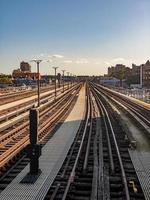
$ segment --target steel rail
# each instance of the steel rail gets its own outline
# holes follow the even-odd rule
[[[91,91],[89,87],[89,91],[91,95],[90,95],[93,107],[92,112],[92,118],[96,118],[96,133],[94,137],[93,148],[93,155],[94,159],[93,164],[93,173],[92,184],[92,188],[91,193],[90,200],[97,200],[99,195],[99,188],[100,184],[99,175],[99,157],[98,150],[99,152],[98,138],[100,135],[99,136],[98,123],[98,116],[99,118],[98,113],[100,112],[96,110],[97,107],[96,102],[94,102],[92,98],[93,96]],[[92,130],[91,128],[90,132]],[[101,160],[103,159],[102,157]],[[91,137],[90,138],[91,140]]]
[[[127,96],[117,93],[116,92],[111,90],[107,88],[105,88],[99,85],[95,84],[94,85],[98,88],[96,89],[101,89],[101,91],[105,92],[106,94],[106,92],[113,97],[119,99],[119,101],[125,102],[127,104],[131,106],[129,107],[131,107],[136,111],[138,111],[142,114],[140,114],[142,118],[143,115],[143,119],[146,121],[149,121],[150,112],[150,108],[144,106],[128,98]]]
[[[24,103],[19,104],[14,107],[13,107],[6,109],[0,111],[0,123],[5,120],[7,120],[12,117],[15,116],[19,115],[21,113],[25,112],[35,105],[36,105],[37,101],[36,103],[37,97],[35,97],[35,98]],[[44,95],[43,93],[43,96],[41,98],[40,103],[43,104],[47,102],[54,97],[54,90],[52,93],[52,91],[50,92],[49,93]],[[59,87],[58,91],[60,95],[61,93],[61,89]],[[9,110],[14,109],[11,111]],[[26,105],[25,107],[23,106]],[[31,105],[28,105],[29,104]],[[22,108],[19,108],[20,107]]]
[[[12,157],[17,153],[25,146],[26,146],[26,145],[28,141],[28,135],[26,136],[19,141],[17,142],[19,143],[15,144],[14,148],[9,148],[7,152],[5,154],[5,160],[3,156],[3,161],[2,159],[0,164],[1,168],[10,158],[10,153],[12,156]],[[71,101],[67,100],[70,102],[68,103],[67,101],[66,106],[63,107],[63,110],[61,107],[59,111],[61,110],[61,114],[62,113],[64,109],[68,108],[68,105],[69,107]],[[58,112],[57,112],[53,114],[56,116],[57,114],[58,116]],[[48,125],[44,128],[46,129],[48,126]],[[40,136],[41,132],[41,130],[39,133]],[[50,124],[52,123],[48,123],[46,124]],[[73,97],[72,98],[73,100]],[[48,120],[49,122],[49,119]]]
[[[40,112],[40,118],[44,116],[44,114],[47,114],[49,110],[51,113],[55,108],[56,110],[56,106],[60,104],[58,103],[60,103],[66,99],[67,99],[67,96],[71,94],[69,92],[66,97],[66,95],[65,95],[58,99],[59,100],[52,105],[50,106],[52,107],[49,107],[44,110],[43,109],[42,107],[38,110],[43,112]],[[0,136],[0,140],[1,142],[7,139],[8,138],[13,135],[14,136],[12,133],[14,133],[15,130],[11,131],[13,132],[9,132],[5,134],[1,137]],[[21,125],[19,129],[17,126],[18,131],[19,130],[21,129],[23,125]],[[28,125],[28,122],[23,123],[26,125]],[[70,92],[72,92],[71,90]]]
[[[96,95],[96,91],[95,94],[93,90],[92,91],[94,94],[94,96],[96,100],[98,107],[102,114],[104,121],[105,128],[107,137],[107,141],[109,153],[110,164],[111,168],[111,173],[114,174],[115,169],[114,164],[114,160],[112,154],[112,149],[110,140],[109,135],[108,127],[107,124],[104,110],[102,109],[102,105],[97,94]]]
[[[128,188],[126,176],[125,171],[123,165],[123,164],[120,153],[116,138],[111,122],[109,115],[104,105],[100,99],[99,100],[99,101],[104,112],[108,122],[111,132],[111,134],[112,134],[115,146],[118,158],[121,170],[122,178],[124,185],[125,190],[126,200],[130,200],[129,190]]]
[[[86,152],[84,160],[83,168],[83,172],[85,172],[87,168],[88,159],[89,155],[90,147],[91,138],[92,130],[92,106],[90,102],[89,107],[90,105],[89,111],[90,109],[89,117],[90,115],[88,125],[90,130],[89,131],[88,141],[87,144],[86,148]],[[89,95],[89,100],[91,103],[91,97],[89,89],[87,92]]]
[[[82,148],[84,140],[88,126],[88,122],[90,117],[90,110],[88,109],[89,107],[90,101],[89,103],[89,98],[87,95],[87,112],[85,125],[82,137],[80,144],[80,145],[77,156],[76,155],[76,159],[72,170],[70,174],[69,178],[67,182],[67,186],[66,187],[63,195],[62,200],[65,200],[67,196],[71,183],[74,181],[75,173],[75,172],[79,158],[79,157],[81,153]]]
[[[117,98],[115,100],[119,102],[120,100],[123,104],[123,105],[127,106],[125,107],[131,110],[133,112],[138,116],[139,116],[140,120],[141,119],[148,124],[149,127],[150,125],[150,121],[143,115],[139,113],[143,111],[143,106],[142,108],[136,104],[137,107],[134,106],[136,105],[129,104],[132,102],[126,101],[124,100],[126,99],[120,99],[118,96],[114,95],[116,96],[111,98],[112,97],[110,97],[113,101],[114,98]]]
[[[118,97],[119,96],[121,98],[125,99],[126,101],[130,101],[130,104],[131,102],[134,106],[135,105],[141,109],[145,109],[143,110],[150,112],[150,108],[148,108],[148,107],[138,103],[138,102],[135,101],[138,100],[133,98],[133,100],[129,98],[129,97],[125,95],[115,91],[108,88],[95,83],[91,83],[95,86],[97,86],[97,87],[102,89],[106,91],[106,90],[114,95],[116,95]]]
[[[40,112],[40,117],[41,117],[45,114],[50,110],[51,111],[62,101],[65,99],[66,99],[66,95],[62,95],[64,96],[60,96],[57,101],[56,103],[55,101],[53,105],[52,103],[54,102],[49,102],[43,105],[39,108],[40,109],[38,110],[43,112]],[[3,141],[7,139],[8,137],[8,139],[12,136],[14,136],[15,132],[21,131],[21,129],[26,125],[27,127],[28,123],[29,122],[24,122],[26,123],[22,124],[14,130],[10,131],[8,129],[8,132],[3,134],[0,138],[1,146],[3,142]],[[23,115],[23,119],[25,119],[25,115]],[[27,112],[26,117],[28,117],[28,113]],[[12,121],[11,125],[14,125]],[[72,90],[69,91],[72,92],[73,88]],[[51,104],[52,108],[50,106]],[[67,95],[69,94],[68,92]]]
[[[84,118],[85,119],[81,121],[79,128],[77,132],[77,134],[71,148],[68,157],[67,155],[67,160],[65,164],[62,172],[61,173],[60,177],[62,180],[65,176],[65,174],[69,165],[69,163],[73,155],[74,151],[76,145],[78,140],[79,140],[80,134],[84,124],[84,120],[85,120],[87,115],[87,109],[84,109],[84,113],[83,114]],[[53,192],[51,198],[50,196],[50,200],[54,200],[59,189],[61,185],[61,183],[57,183],[57,184]]]
[[[72,105],[74,105],[77,98],[77,96],[75,93],[75,101],[74,101],[68,106],[67,107],[66,111],[64,111],[64,114],[60,116],[60,118],[56,120],[63,121],[64,121],[64,120],[70,111]],[[19,162],[19,165],[21,164],[20,161],[22,160],[22,156],[21,157],[17,163],[14,164],[16,165],[14,165],[8,170],[7,171],[8,173],[5,174],[1,177],[5,177],[4,178],[4,180],[7,175],[8,174],[9,177],[9,173],[10,173],[11,173],[11,169],[12,171],[16,166],[17,168]],[[46,138],[44,136],[41,144],[41,141],[40,143],[42,146],[46,144],[46,143],[54,133],[53,131],[52,134],[48,134]],[[52,123],[50,128],[48,128],[48,131],[49,133],[54,130],[54,128],[56,121],[53,125]],[[25,161],[26,165],[25,163],[24,167],[21,167],[22,169],[27,165],[28,161],[26,161]],[[23,157],[23,162],[25,158],[25,160],[26,160],[26,156],[24,159]],[[2,182],[3,180],[3,178],[2,179],[0,179]],[[79,92],[79,89],[81,88],[79,88],[77,92]],[[24,157],[24,154],[23,156]],[[13,178],[12,179],[13,181]]]
[[[112,98],[114,97],[108,96],[108,94],[103,91],[101,92],[104,94],[114,102],[118,104],[118,105],[124,109],[135,119],[136,119],[137,122],[140,123],[141,126],[145,128],[144,129],[150,134],[150,121],[142,115],[139,113],[140,111],[139,109],[139,112],[137,112],[136,107],[135,109],[132,104],[131,106],[127,101],[126,103],[123,99],[119,99],[119,97]],[[97,90],[99,91],[98,87]],[[116,100],[115,98],[116,98],[118,99]]]
[[[15,129],[11,131],[9,131],[1,136],[0,139],[1,144],[0,146],[4,145],[7,141],[7,139],[9,139],[13,136],[14,138],[14,136],[16,137],[17,136],[17,132],[21,132],[20,131],[22,132],[22,129],[23,127],[25,131],[28,124],[28,122],[24,122],[26,123],[20,125],[20,126]],[[59,103],[64,100],[68,98],[66,97],[69,95],[71,94],[69,93],[67,93],[67,96],[65,95],[64,95],[57,100],[57,102],[53,102],[55,103],[51,105],[51,108],[49,103],[47,106],[47,108],[45,105],[38,110],[43,111],[41,112],[40,113],[40,119],[41,117],[41,120],[45,113],[47,115],[49,111],[52,112],[55,108],[56,110],[56,106],[60,104]],[[69,91],[72,92],[72,91],[73,90]]]
[[[4,94],[0,96],[0,101],[1,101],[0,105],[2,105],[2,103],[5,104],[7,102],[7,103],[11,103],[13,100],[9,98],[14,98],[16,100],[20,100],[22,98],[24,97],[22,96],[29,97],[37,94],[37,89],[30,89],[32,90],[21,91],[13,93]],[[54,89],[54,86],[50,86],[48,87],[41,87],[41,93],[43,93],[50,90]],[[8,99],[10,101],[7,101]],[[20,98],[17,98],[18,97]]]
[[[26,118],[28,118],[28,111],[24,113],[19,116],[16,117],[12,119],[10,119],[10,123],[6,122],[5,122],[1,124],[0,125],[0,132],[1,132],[10,127],[16,124]],[[39,110],[41,110],[48,106],[52,103],[53,99],[49,100],[51,101],[48,101],[40,106]],[[60,98],[65,95],[67,95],[65,94],[71,91],[71,90],[76,88],[77,87],[79,86],[75,86],[73,87],[68,91],[67,90],[64,95],[64,93],[62,94],[60,94],[60,96],[57,97]],[[31,107],[34,105],[33,103]],[[16,112],[17,114],[17,111]]]

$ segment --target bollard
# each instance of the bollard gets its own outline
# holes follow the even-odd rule
[[[30,171],[24,178],[21,182],[22,183],[34,183],[37,179],[41,173],[41,170],[39,168],[39,158],[41,154],[41,146],[38,144],[37,143],[38,129],[39,113],[37,108],[32,108],[30,111],[29,119],[30,121],[30,136],[29,134],[30,143],[27,147],[27,154],[30,159]]]

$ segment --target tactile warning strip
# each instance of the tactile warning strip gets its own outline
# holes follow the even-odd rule
[[[146,200],[150,200],[150,153],[148,152],[139,152],[136,150],[129,150],[130,155],[136,171],[138,177],[144,194]]]

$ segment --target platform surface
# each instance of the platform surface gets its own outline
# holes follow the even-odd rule
[[[24,103],[28,102],[32,100],[37,99],[37,95],[37,94],[30,97],[24,98],[20,100],[18,100],[8,103],[4,104],[0,106],[0,111],[11,108],[15,106],[17,106]],[[47,96],[45,95],[51,94],[56,90],[52,89],[50,91],[44,92],[40,94],[40,97]],[[58,87],[57,91],[58,93],[61,89],[62,91],[62,88],[59,89]],[[65,87],[67,87],[66,85]],[[21,96],[21,93],[20,94]]]
[[[0,123],[0,132],[1,132],[7,128],[12,126],[19,122],[20,121],[26,119],[24,118],[28,118],[29,114],[29,112],[27,108],[28,107],[30,106],[29,105],[27,106],[23,107],[25,108],[20,108],[23,110],[24,109],[25,112],[20,114],[20,112],[18,115],[18,110],[16,111],[8,112],[10,113],[0,116],[0,119],[6,117],[7,120],[7,118],[11,113],[15,113],[16,112],[15,116],[12,118],[1,123],[1,120]],[[61,90],[60,89],[58,92],[57,90],[57,98],[59,98],[65,93],[61,93]],[[25,100],[20,100],[15,102],[18,106],[20,102],[24,101]],[[9,105],[6,104],[5,107],[9,108],[9,106],[12,106],[12,103],[7,104]],[[53,90],[50,92],[46,92],[47,95],[47,93],[51,94],[55,91]],[[50,103],[53,101],[53,98],[52,98],[47,102]],[[41,104],[40,107],[41,109],[44,105],[45,108],[45,104]],[[28,100],[32,97],[30,97],[26,99],[26,101],[30,101]],[[32,103],[30,104],[32,108],[32,104],[33,105],[36,103]],[[36,98],[34,95],[32,98]],[[42,94],[45,95],[45,93]],[[42,95],[41,96],[42,98]]]
[[[142,152],[135,150],[129,150],[130,155],[136,171],[138,177],[144,194],[146,200],[150,200],[150,152]]]
[[[101,85],[97,84],[99,86],[109,91],[113,92],[122,96],[128,99],[129,99],[137,104],[138,104],[144,107],[149,110],[150,110],[150,104],[135,98],[129,96],[116,91],[112,89],[110,89]]]
[[[65,121],[60,127],[54,135],[47,143],[43,148],[42,151],[42,155],[40,158],[40,169],[42,170],[42,174],[39,177],[35,184],[21,184],[20,182],[25,176],[29,171],[29,165],[21,172],[18,175],[6,188],[0,195],[0,199],[3,200],[40,200],[44,199],[45,196],[52,183],[58,172],[67,154],[76,134],[79,128],[81,120],[83,119],[85,110],[85,89],[83,86],[80,92],[79,96],[75,105],[71,112]]]

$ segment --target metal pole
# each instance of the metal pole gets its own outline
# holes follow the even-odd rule
[[[39,168],[39,158],[41,154],[41,147],[38,143],[37,145],[38,136],[38,132],[39,116],[39,112],[37,108],[31,108],[29,116],[30,124],[29,122],[30,130],[30,134],[29,136],[30,142],[27,146],[27,154],[30,159],[30,169],[29,173],[25,176],[21,182],[22,183],[30,184],[34,184],[38,178],[39,176],[42,172]]]
[[[55,99],[57,94],[56,93],[56,67],[55,70]]]
[[[58,67],[53,67],[53,68],[55,71],[55,98],[56,100],[57,93],[56,88],[57,90],[56,85],[56,71]]]
[[[38,107],[40,107],[40,86],[39,73],[39,62],[37,62],[37,68],[38,78],[37,82],[38,90]]]
[[[75,83],[75,75],[73,73],[73,86]]]
[[[72,73],[70,73],[70,86],[72,86]]]
[[[141,64],[140,71],[140,83],[142,89],[142,66]]]
[[[37,105],[39,108],[40,104],[40,79],[39,75],[40,77],[39,68],[39,63],[43,61],[42,60],[36,59],[32,60],[30,61],[32,61],[36,63],[37,63],[37,72],[38,76],[37,83],[37,89],[38,101],[38,105]]]
[[[68,90],[69,88],[69,72],[67,72],[68,80]]]
[[[63,94],[64,92],[64,74],[65,70],[62,70],[63,74]]]

